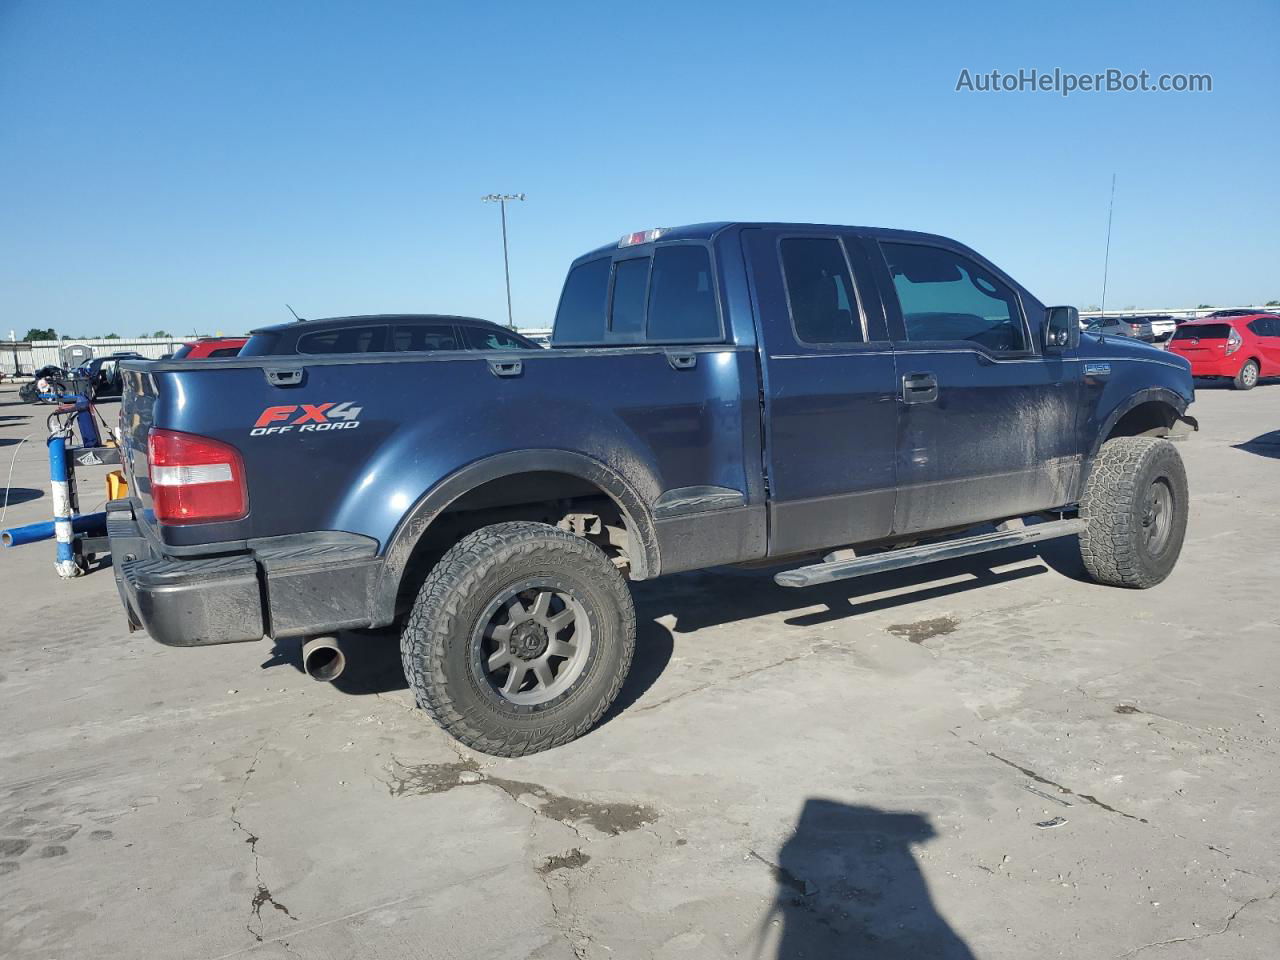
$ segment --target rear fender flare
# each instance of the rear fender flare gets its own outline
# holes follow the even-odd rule
[[[398,524],[387,544],[380,576],[372,599],[375,624],[385,624],[393,621],[396,601],[404,571],[414,548],[433,522],[457,499],[482,484],[505,477],[530,472],[551,472],[567,474],[591,483],[600,488],[618,504],[640,547],[631,557],[631,579],[640,580],[655,576],[661,568],[658,542],[653,520],[643,501],[628,481],[610,467],[586,455],[562,450],[524,450],[495,455],[475,462],[457,471],[436,484],[415,503]]]

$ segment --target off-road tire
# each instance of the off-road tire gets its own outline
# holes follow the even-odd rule
[[[1188,512],[1188,490],[1185,469],[1176,447],[1166,439],[1146,437],[1121,437],[1106,441],[1095,458],[1080,507],[1080,516],[1087,524],[1079,539],[1082,560],[1090,577],[1098,583],[1140,589],[1150,588],[1163,581],[1172,570],[1178,558],[1185,535]],[[1168,496],[1168,520],[1171,525],[1157,550],[1151,547],[1144,524],[1156,484],[1164,486],[1160,498]]]
[[[630,592],[617,568],[596,545],[557,528],[535,522],[508,522],[485,527],[465,537],[445,554],[426,577],[400,639],[405,674],[419,705],[446,731],[468,747],[496,756],[522,756],[562,745],[586,733],[614,701],[631,666],[637,624]],[[590,616],[592,657],[574,687],[557,699],[532,711],[497,702],[483,690],[473,671],[472,635],[491,600],[526,577],[548,575],[558,577]]]
[[[1254,388],[1257,384],[1259,376],[1259,366],[1255,360],[1249,359],[1244,363],[1232,382],[1233,388],[1239,390],[1249,390]]]

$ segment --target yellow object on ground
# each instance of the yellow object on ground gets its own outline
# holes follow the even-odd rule
[[[110,500],[121,499],[127,496],[128,492],[128,485],[122,471],[110,471],[106,476],[107,498]]]

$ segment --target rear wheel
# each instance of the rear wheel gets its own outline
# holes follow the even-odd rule
[[[1080,536],[1081,557],[1091,578],[1103,584],[1144,589],[1162,582],[1176,565],[1185,534],[1188,506],[1188,490],[1184,466],[1174,444],[1162,438],[1126,437],[1107,440],[1095,458],[1079,513],[1087,526]]]
[[[472,533],[449,550],[426,577],[400,641],[406,676],[421,706],[449,733],[470,747],[495,755],[519,757],[574,740],[593,726],[615,698],[630,667],[635,641],[635,614],[629,591],[619,571],[597,546],[557,528],[527,521],[493,525]]]
[[[1259,366],[1255,360],[1249,359],[1243,365],[1233,381],[1234,388],[1240,390],[1249,390],[1256,386],[1259,376]]]

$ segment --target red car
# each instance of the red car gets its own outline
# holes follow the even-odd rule
[[[193,359],[227,357],[236,356],[247,341],[248,337],[206,337],[185,344],[174,353],[172,359]]]
[[[1280,376],[1280,316],[1257,313],[1240,316],[1212,317],[1190,321],[1180,325],[1168,343],[1167,349],[1190,361],[1192,375],[1196,377],[1230,378],[1236,389],[1245,390],[1252,389],[1261,377]]]

